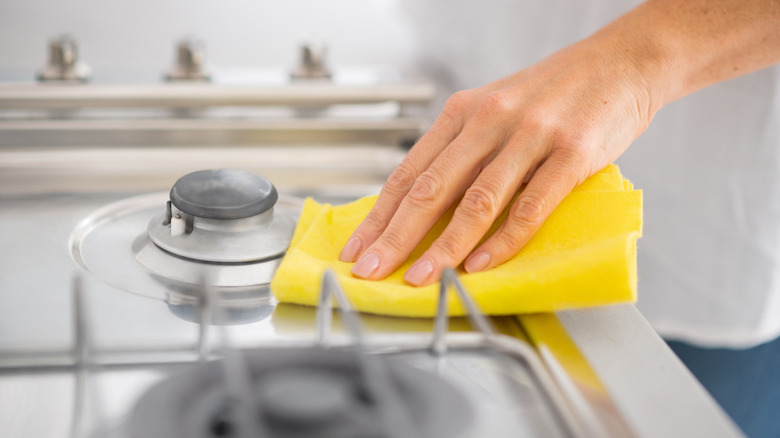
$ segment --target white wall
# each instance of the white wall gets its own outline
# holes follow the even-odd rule
[[[172,63],[175,41],[184,35],[195,34],[206,42],[209,65],[236,67],[293,66],[297,61],[296,46],[306,37],[318,37],[330,43],[329,58],[333,65],[402,65],[407,63],[411,49],[410,36],[393,0],[287,0],[273,1],[227,0],[0,0],[0,80],[32,80],[35,70],[45,63],[47,38],[63,33],[70,33],[80,41],[82,58],[92,65],[96,81],[158,81],[163,71]]]

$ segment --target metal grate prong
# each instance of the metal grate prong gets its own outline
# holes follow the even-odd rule
[[[353,311],[348,299],[338,283],[332,270],[327,270],[323,275],[322,285],[318,302],[317,317],[318,344],[323,347],[327,347],[332,321],[332,297],[335,295],[342,320],[346,326],[352,338],[357,362],[360,368],[364,387],[368,395],[376,404],[381,415],[382,428],[384,432],[383,437],[392,438],[421,438],[421,434],[414,423],[411,415],[401,401],[401,397],[390,375],[381,362],[374,356],[366,353],[364,343],[364,331],[362,323],[358,315]]]
[[[449,317],[448,302],[448,293],[450,286],[454,287],[460,300],[463,304],[466,310],[466,314],[473,328],[478,329],[485,337],[493,337],[496,333],[495,329],[489,319],[480,311],[478,307],[459,280],[454,269],[448,268],[443,271],[440,284],[439,299],[434,324],[434,335],[432,344],[430,350],[434,356],[443,356],[447,353],[446,335],[448,328]]]

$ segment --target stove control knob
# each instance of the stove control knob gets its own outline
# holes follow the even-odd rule
[[[332,75],[325,62],[326,48],[325,44],[313,43],[305,43],[300,48],[301,59],[298,68],[291,73],[291,78],[295,80],[309,80],[316,79],[320,80],[327,79],[331,79]]]
[[[89,80],[91,75],[91,70],[89,66],[79,60],[78,45],[77,41],[69,35],[63,35],[49,41],[49,58],[48,65],[39,71],[37,75],[37,79],[44,82],[55,81],[78,82],[85,82]]]
[[[214,170],[203,170],[190,173],[180,178],[173,186],[170,193],[170,199],[174,207],[186,214],[200,218],[229,220],[242,219],[258,215],[271,209],[278,200],[278,193],[272,183],[264,177],[251,172],[232,169],[218,169]]]
[[[203,43],[199,40],[192,38],[182,39],[177,45],[176,50],[176,58],[174,66],[166,73],[165,79],[169,81],[210,81],[211,77],[206,71],[205,66],[205,48]]]

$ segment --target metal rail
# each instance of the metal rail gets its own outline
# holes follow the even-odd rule
[[[102,85],[98,84],[79,85],[10,83],[0,85],[0,108],[27,109],[159,107],[180,108],[200,108],[218,106],[309,106],[343,104],[364,104],[391,101],[402,103],[419,104],[427,103],[433,97],[434,88],[430,83],[410,84],[345,85],[329,83],[303,83],[264,85],[223,85],[207,83]]]

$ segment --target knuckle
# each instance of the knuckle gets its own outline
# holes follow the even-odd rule
[[[436,240],[430,247],[451,261],[455,261],[461,257],[459,257],[461,250],[459,243],[451,238],[442,237]]]
[[[405,239],[397,233],[393,232],[385,232],[380,238],[377,243],[382,246],[396,253],[402,253],[405,249]]]
[[[506,252],[513,254],[520,250],[520,238],[514,234],[507,231],[503,231],[495,234],[491,240],[496,243],[501,247],[503,247]]]
[[[440,116],[451,120],[460,118],[463,113],[469,106],[471,99],[471,94],[469,90],[462,90],[453,94],[447,99]]]
[[[580,148],[585,147],[590,144],[589,138],[593,136],[587,126],[579,125],[581,126],[572,125],[565,129],[556,130],[555,137],[555,143],[570,148]]]
[[[407,160],[403,160],[391,174],[388,179],[385,185],[386,189],[391,191],[393,194],[404,193],[410,189],[415,182],[416,174],[414,167]]]
[[[510,210],[509,215],[512,221],[516,223],[522,227],[539,225],[543,222],[546,209],[546,200],[541,196],[530,193],[528,194],[522,194]]]
[[[574,130],[570,131],[561,131],[557,133],[555,140],[557,152],[563,155],[563,158],[569,158],[574,160],[578,160],[586,157],[592,148],[593,142],[588,140],[588,135],[582,130]]]
[[[513,105],[510,97],[503,93],[499,92],[492,92],[483,99],[480,105],[480,112],[489,115],[504,114],[512,111]]]
[[[382,230],[387,224],[376,214],[372,211],[366,216],[361,225],[365,226],[369,229],[374,230]]]
[[[562,180],[569,181],[575,181],[574,186],[580,183],[589,176],[589,170],[594,162],[601,162],[600,152],[592,149],[586,143],[578,144],[570,144],[558,148],[553,152],[553,156],[557,163],[558,172]]]
[[[531,109],[524,113],[520,122],[520,128],[525,131],[538,135],[544,135],[555,131],[552,120],[545,111],[538,109]]]
[[[451,107],[457,109],[464,109],[466,105],[470,102],[472,93],[471,90],[463,90],[453,93],[447,100],[445,106]]]
[[[462,213],[476,219],[482,218],[491,220],[497,215],[500,205],[494,191],[481,185],[475,185],[468,189],[463,198],[460,205]]]
[[[409,199],[420,205],[426,205],[437,202],[443,192],[443,186],[442,179],[429,170],[420,175],[416,180],[408,194]]]
[[[557,156],[559,162],[568,167],[573,168],[580,165],[584,165],[590,160],[590,151],[587,145],[580,143],[574,144],[570,143],[558,148],[554,152]]]

